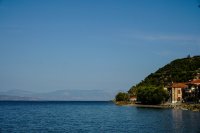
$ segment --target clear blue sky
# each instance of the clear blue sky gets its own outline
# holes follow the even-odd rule
[[[36,91],[71,90],[101,90],[126,91],[133,85],[139,82],[148,75],[174,59],[185,57],[189,54],[192,56],[200,54],[200,11],[198,0],[97,0],[17,0],[0,0],[0,90],[5,90],[18,89]]]

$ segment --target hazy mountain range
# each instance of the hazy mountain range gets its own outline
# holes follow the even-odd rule
[[[116,91],[109,90],[105,91],[107,90],[58,90],[49,92],[45,92],[41,93],[29,91],[21,90],[9,90],[7,91],[0,91],[0,100],[29,100],[27,101],[34,100],[49,100],[58,101],[62,100],[67,101],[105,101],[113,99],[116,93]]]

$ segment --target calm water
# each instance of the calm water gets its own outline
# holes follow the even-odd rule
[[[123,106],[117,106],[110,102],[0,102],[0,132],[21,132],[19,133],[28,132],[75,132],[73,133],[80,132],[80,133],[87,132],[95,133],[110,132],[125,132],[158,133],[169,133],[174,132],[179,133],[180,132],[188,133],[192,132],[196,133],[200,133],[200,113],[196,112],[185,111],[168,109],[158,109],[142,108]]]

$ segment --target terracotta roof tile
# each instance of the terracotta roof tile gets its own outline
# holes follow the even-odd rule
[[[188,86],[184,83],[173,83],[172,86],[172,88],[187,88]]]
[[[195,79],[189,82],[191,84],[200,84],[200,79]]]

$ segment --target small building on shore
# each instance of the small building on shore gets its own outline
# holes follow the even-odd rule
[[[189,87],[184,83],[173,83],[169,86],[164,88],[169,92],[170,97],[168,101],[168,102],[175,103],[179,103],[180,102],[181,103],[183,99],[182,94],[183,89],[185,89]]]
[[[199,103],[200,101],[200,79],[194,79],[192,80],[191,80],[185,83],[173,83],[170,85],[164,88],[166,90],[169,92],[169,97],[170,97],[168,101],[168,102],[173,103],[186,102]]]
[[[200,79],[194,79],[185,84],[189,85],[188,86],[188,87],[189,88],[185,89],[184,94],[184,100],[187,102],[200,102]]]
[[[137,101],[137,97],[135,96],[131,96],[130,99],[131,102],[136,102]]]

